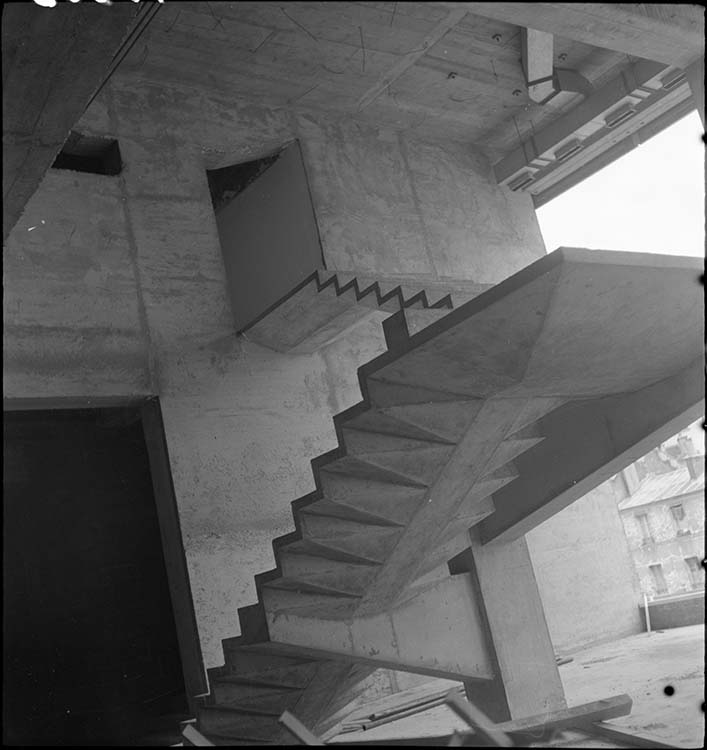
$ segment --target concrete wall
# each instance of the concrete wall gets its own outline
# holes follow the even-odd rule
[[[637,607],[641,597],[617,506],[613,480],[604,483],[526,535],[552,641],[557,653],[568,652],[590,644],[616,639],[641,631],[641,623]]]
[[[649,614],[651,630],[659,630],[682,627],[705,623],[705,592],[701,591],[654,601],[649,604]],[[639,609],[643,629],[646,630],[645,609],[643,605]]]
[[[194,89],[162,88],[115,75],[76,129],[118,138],[126,167],[119,178],[50,171],[7,242],[4,267],[5,397],[30,397],[156,394],[160,396],[198,624],[206,666],[222,664],[221,638],[238,635],[237,607],[256,601],[253,575],[273,567],[271,539],[293,529],[289,502],[314,488],[308,461],[336,444],[331,415],[360,400],[355,368],[384,349],[382,330],[376,322],[364,323],[333,345],[312,356],[282,356],[235,336],[215,220],[204,170],[261,157],[298,136],[301,140],[330,265],[358,264],[370,272],[424,273],[499,280],[545,252],[528,196],[503,196],[489,181],[489,171],[473,172],[477,157],[450,147],[415,145],[405,139],[385,146],[383,133],[299,120],[288,112],[205,98]],[[410,171],[401,172],[403,141],[416,177],[417,200],[412,194]],[[450,213],[434,213],[447,200]],[[463,214],[478,204],[472,220]]]
[[[694,557],[701,561],[705,553],[705,540],[704,529],[705,523],[704,498],[702,493],[694,493],[677,498],[670,498],[657,502],[624,510],[621,515],[636,570],[639,578],[641,590],[650,596],[659,595],[649,569],[650,565],[661,564],[668,594],[687,592],[694,589],[685,558]],[[685,516],[682,527],[685,533],[679,534],[669,507],[679,502],[683,505]],[[637,516],[642,513],[647,513],[652,539],[645,541]],[[701,580],[704,587],[704,572]]]
[[[331,123],[300,115],[297,121],[310,181],[326,263],[331,267],[341,270],[437,279],[467,279],[482,283],[497,283],[546,253],[529,195],[517,195],[495,185],[491,164],[484,156],[464,144],[424,142],[388,129],[370,127],[349,119]]]

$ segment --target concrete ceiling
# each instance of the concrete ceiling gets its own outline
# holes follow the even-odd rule
[[[476,145],[494,161],[519,144],[519,138],[546,124],[584,98],[580,94],[563,92],[543,107],[529,100],[521,63],[520,26],[473,14],[475,3],[448,3],[236,2],[166,3],[118,70],[121,75],[207,90],[219,96],[252,99],[270,106],[317,110],[422,135],[458,140]],[[626,54],[555,36],[554,51],[557,66],[576,70],[597,86],[626,69],[631,61]]]
[[[472,144],[491,159],[499,183],[531,193],[538,206],[678,119],[703,95],[704,13],[702,6],[682,4],[385,2],[187,2],[153,5],[143,21],[125,7],[119,24],[99,7],[89,4],[64,6],[63,14],[28,3],[11,17],[3,12],[4,102],[15,120],[4,122],[4,196],[15,200],[4,222],[5,237],[96,89],[108,75],[205,92],[224,101],[243,100],[293,110],[318,111],[418,135]],[[543,61],[532,68],[579,73],[583,93],[562,90],[542,105],[529,97],[521,43],[531,31],[541,42]],[[614,130],[609,115],[621,107],[632,109]],[[89,22],[111,29],[91,34]],[[77,30],[69,35],[58,21]],[[32,60],[29,80],[24,58]]]

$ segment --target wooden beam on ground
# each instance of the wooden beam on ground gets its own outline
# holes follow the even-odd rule
[[[184,727],[182,734],[186,740],[188,740],[189,744],[193,746],[214,746],[214,743],[211,742],[192,725],[190,724]]]
[[[493,724],[484,713],[470,702],[465,700],[451,690],[444,701],[459,717],[465,720],[479,739],[495,747],[512,747],[513,743],[506,733]]]
[[[585,725],[581,724],[577,725],[581,731],[585,731],[593,737],[598,737],[608,739],[616,742],[618,746],[625,747],[650,748],[676,750],[678,746],[666,743],[641,733],[637,733],[632,730],[607,724],[602,721],[596,721]]]
[[[423,40],[417,49],[405,55],[391,68],[380,77],[378,81],[363,94],[357,103],[357,110],[363,110],[404,73],[451,29],[459,23],[467,14],[469,10],[468,6],[464,8],[454,9],[443,19],[437,24]]]
[[[148,6],[134,3],[115,3],[109,6],[92,3],[78,5],[62,3],[51,9],[28,3],[3,5],[2,20],[3,104],[3,234],[4,240],[20,218],[28,199],[32,196],[94,94],[102,83],[115,55]]]
[[[463,3],[470,13],[523,27],[528,27],[587,44],[680,67],[684,67],[704,54],[704,9],[697,5],[679,4],[552,3],[494,2]],[[454,6],[462,3],[447,3]]]
[[[583,723],[589,723],[624,716],[630,714],[632,706],[632,699],[626,693],[616,696],[551,712],[526,717],[498,724],[495,728],[507,734],[517,734],[534,733],[540,730],[554,730],[579,727]]]
[[[626,729],[605,724],[603,720],[629,715],[632,707],[632,700],[628,695],[623,694],[568,708],[491,725],[494,731],[501,733],[515,742],[517,746],[522,746],[532,738],[536,742],[549,738],[555,730],[572,729],[595,737],[600,736],[616,740],[623,745],[641,747],[669,748],[674,747]],[[367,743],[352,741],[345,744],[383,744],[390,745],[403,744],[447,746],[470,745],[487,746],[489,739],[479,735],[475,730],[474,734],[463,732],[456,732],[452,735],[418,738],[402,738],[394,740],[374,740]],[[476,721],[478,714],[474,714],[472,722]]]

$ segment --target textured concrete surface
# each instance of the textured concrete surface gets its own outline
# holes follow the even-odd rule
[[[309,116],[297,116],[325,258],[331,267],[360,274],[413,274],[418,277],[467,279],[480,283],[497,283],[546,253],[529,196],[504,191],[495,184],[489,161],[473,148],[456,144],[436,144],[353,121],[329,122]]]
[[[294,528],[288,503],[313,488],[309,460],[336,445],[331,415],[360,400],[355,368],[384,349],[380,323],[367,320],[315,356],[282,356],[235,337],[215,220],[204,170],[261,157],[299,136],[330,261],[346,256],[372,274],[392,270],[408,275],[456,275],[471,279],[483,266],[484,281],[500,279],[544,252],[531,203],[519,198],[513,228],[501,234],[518,252],[501,258],[495,245],[481,260],[473,260],[475,222],[468,224],[468,258],[462,264],[462,219],[445,243],[438,226],[432,246],[422,222],[435,209],[429,196],[418,207],[399,141],[385,142],[377,131],[324,125],[298,119],[288,112],[203,94],[188,85],[160,86],[115,74],[76,127],[85,133],[118,137],[124,164],[122,175],[112,178],[51,169],[7,242],[4,267],[5,397],[156,394],[160,396],[198,623],[207,667],[221,663],[220,639],[238,634],[236,607],[256,601],[252,575],[272,567],[271,539]],[[473,157],[453,168],[453,153],[444,162],[458,183],[467,178],[478,200],[495,206],[495,220],[482,222],[489,231],[505,226],[507,205]],[[416,156],[417,143],[406,150],[418,172],[442,150]]]
[[[678,746],[688,748],[702,747],[704,736],[704,714],[699,707],[704,698],[704,626],[694,626],[658,633],[640,634],[573,653],[574,661],[559,668],[569,707],[627,692],[634,701],[630,716],[613,719],[612,723]],[[407,718],[360,733],[341,735],[331,741],[343,742],[361,739],[371,741],[393,738],[440,735],[468,727],[445,706],[440,706]],[[670,684],[676,691],[668,697],[663,690]]]
[[[526,536],[555,653],[564,653],[569,650],[638,633],[642,629],[637,607],[641,596],[618,510],[612,482],[604,483],[530,532]]]

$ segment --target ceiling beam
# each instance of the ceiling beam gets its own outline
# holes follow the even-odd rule
[[[623,101],[638,90],[647,82],[659,75],[665,68],[664,64],[648,61],[642,61],[635,64],[607,83],[578,105],[523,141],[493,166],[497,181],[501,183],[513,176],[520,170],[541,159],[547,158],[546,154],[562,144],[568,138],[573,136],[586,138],[604,127],[603,114]]]
[[[72,128],[83,114],[92,97],[104,81],[114,57],[126,37],[145,12],[136,3],[64,5],[48,8],[32,3],[4,4],[2,20],[3,114],[3,239],[7,237],[68,137]]]
[[[521,61],[528,88],[528,93],[531,100],[537,103],[543,103],[555,94],[553,79],[554,64],[553,55],[553,34],[529,28],[521,28]]]
[[[387,71],[361,96],[356,105],[359,111],[366,107],[382,93],[396,80],[415,64],[417,60],[428,52],[448,31],[459,23],[467,14],[470,6],[466,6],[454,9],[431,30],[422,41],[419,48],[401,57],[399,61]]]
[[[469,3],[447,3],[448,7],[463,5],[470,13],[523,27],[528,27],[594,46],[681,67],[686,66],[704,54],[704,9],[697,5],[677,4],[554,3],[492,2],[473,2]]]

